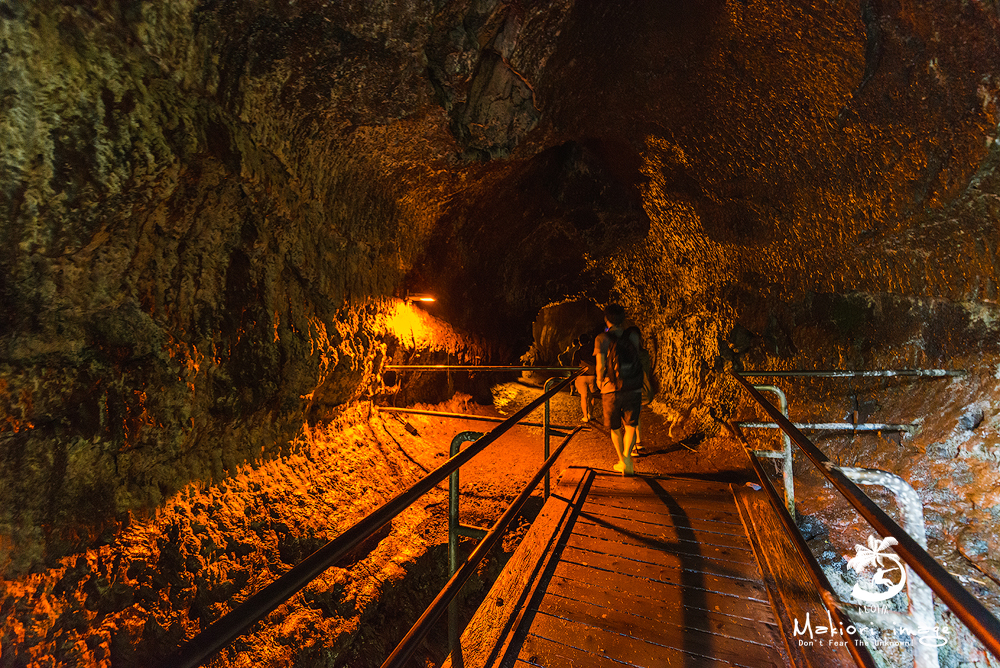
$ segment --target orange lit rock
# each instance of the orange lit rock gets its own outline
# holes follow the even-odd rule
[[[218,492],[252,465],[287,467],[301,429],[369,401],[440,401],[459,389],[486,403],[492,382],[481,375],[383,375],[386,363],[515,362],[533,344],[532,323],[544,307],[570,300],[621,301],[654,346],[663,406],[708,430],[722,430],[748,406],[724,372],[728,368],[964,367],[972,373],[964,380],[836,386],[791,382],[801,414],[832,420],[863,408],[884,419],[924,421],[912,442],[830,440],[843,462],[884,465],[913,481],[932,508],[938,540],[954,554],[964,516],[991,527],[997,483],[985,472],[997,459],[998,284],[1000,40],[994,3],[810,2],[586,3],[241,1],[132,3],[41,1],[0,5],[4,36],[0,145],[0,557],[10,621],[3,637],[86,666],[160,649],[226,608],[229,598],[313,546],[312,516],[272,516],[265,500],[243,507],[246,493],[328,501],[302,479]],[[346,644],[358,623],[328,621],[336,604],[320,595],[294,628],[315,625]],[[985,402],[982,427],[955,432],[965,406]],[[410,291],[434,291],[434,312],[399,304]],[[129,544],[120,562],[96,556],[117,540]],[[268,641],[287,649],[301,639],[292,628]],[[378,594],[373,587],[344,600],[369,601]],[[356,463],[343,479],[361,478],[366,466]]]

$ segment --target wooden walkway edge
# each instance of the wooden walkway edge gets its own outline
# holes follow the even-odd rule
[[[451,668],[499,665],[498,661],[523,615],[547,564],[551,561],[556,543],[570,524],[574,509],[580,502],[591,473],[590,469],[571,467],[563,475],[498,579],[461,636],[462,657],[454,661],[450,655],[443,667]]]
[[[806,566],[802,562],[763,491],[740,487],[733,490],[746,526],[748,537],[753,544],[762,570],[792,663],[797,668],[854,668],[856,664],[846,645],[841,644],[843,636],[822,635],[812,638],[804,632],[807,620],[811,622],[811,628],[831,626],[825,606],[814,587]]]

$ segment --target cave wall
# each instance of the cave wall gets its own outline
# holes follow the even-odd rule
[[[0,305],[0,445],[2,456],[0,567],[15,572],[38,567],[114,531],[128,510],[156,505],[190,479],[220,479],[243,461],[277,456],[310,411],[370,396],[387,344],[394,297],[405,296],[404,276],[425,244],[443,198],[457,177],[448,169],[460,154],[427,68],[427,51],[454,32],[475,34],[488,17],[440,16],[426,3],[168,2],[109,2],[0,2],[4,99],[0,121]],[[478,54],[478,42],[456,48]]]
[[[729,366],[768,367],[962,366],[974,370],[962,395],[991,395],[996,362],[997,230],[1000,214],[998,121],[1000,8],[989,2],[875,2],[653,1],[578,5],[567,0],[527,5],[480,1],[378,3],[268,0],[0,2],[0,129],[0,495],[0,567],[12,574],[39,568],[120,532],[130,510],[155,507],[189,480],[220,480],[245,462],[278,457],[309,416],[389,393],[378,375],[383,362],[418,360],[393,325],[399,298],[411,289],[439,294],[437,317],[453,328],[430,356],[509,362],[528,349],[539,309],[564,300],[621,301],[655,346],[662,403],[676,413],[719,428],[746,404],[722,372]],[[841,411],[849,397],[816,390],[814,408]],[[926,443],[948,441],[929,429]]]
[[[993,320],[996,300],[997,145],[997,11],[992,5],[962,7],[884,3],[814,3],[810,9],[783,7],[768,12],[758,3],[727,3],[699,45],[705,68],[671,83],[673,88],[636,105],[648,128],[643,149],[644,202],[652,224],[649,236],[616,257],[613,264],[619,298],[662,340],[660,366],[678,370],[666,379],[665,392],[687,406],[693,398],[727,396],[719,417],[740,403],[711,371],[748,351],[730,338],[735,328],[748,329],[756,339],[755,368],[867,368],[897,364],[959,367],[995,350]]]

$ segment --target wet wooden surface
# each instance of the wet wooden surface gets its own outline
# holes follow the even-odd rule
[[[735,496],[748,530],[748,536],[760,556],[765,580],[769,587],[776,617],[783,631],[792,663],[803,668],[843,668],[857,665],[845,643],[845,638],[839,631],[830,631],[834,626],[813,583],[807,568],[801,559],[763,491],[755,491],[746,487],[734,487]],[[809,620],[813,627],[826,627],[829,632],[814,638],[802,632]],[[800,632],[796,636],[796,624]]]
[[[503,576],[463,635],[461,666],[570,667],[625,665],[643,667],[744,666],[751,668],[792,665],[771,602],[771,598],[730,485],[721,482],[649,476],[622,477],[585,468],[565,474],[550,500],[554,505],[536,521]]]

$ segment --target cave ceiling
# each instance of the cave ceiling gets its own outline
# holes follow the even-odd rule
[[[1000,10],[994,2],[660,0],[619,3],[456,1],[201,0],[72,2],[0,0],[0,415],[9,494],[24,499],[18,518],[0,521],[22,544],[20,568],[94,537],[56,529],[160,500],[186,480],[222,475],[247,459],[272,455],[304,410],[366,398],[387,353],[380,334],[389,298],[427,290],[439,295],[439,317],[510,362],[530,344],[532,320],[542,306],[568,298],[617,299],[676,356],[679,382],[664,385],[684,397],[717,355],[717,340],[738,322],[757,335],[772,332],[775,352],[803,350],[788,334],[837,293],[856,293],[872,314],[884,306],[915,319],[908,300],[997,300],[996,225],[1000,219],[997,128]],[[915,335],[904,321],[899,327],[900,346]]]

